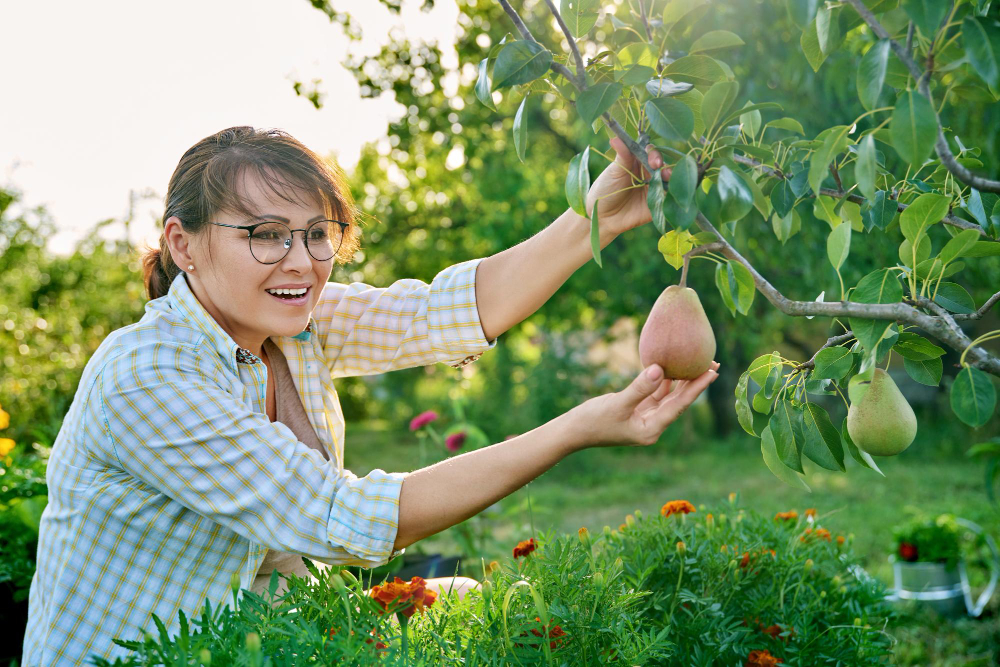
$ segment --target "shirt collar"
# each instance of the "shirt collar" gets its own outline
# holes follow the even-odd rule
[[[225,331],[204,307],[190,288],[184,272],[180,272],[173,280],[165,298],[167,306],[175,310],[182,318],[191,323],[206,335],[211,346],[223,359],[248,364],[262,363],[262,360],[249,351],[237,345],[230,335]],[[306,341],[314,329],[311,314],[305,330],[292,338]]]

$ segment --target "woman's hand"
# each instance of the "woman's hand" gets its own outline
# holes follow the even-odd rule
[[[586,401],[569,412],[573,416],[574,429],[579,430],[583,448],[594,446],[612,446],[616,445],[645,446],[657,442],[665,428],[679,417],[706,387],[717,378],[718,362],[712,362],[711,368],[696,379],[674,381],[663,378],[662,368],[655,364],[648,367],[627,387],[619,392],[602,395]]]
[[[599,176],[591,186],[586,199],[586,210],[592,214],[594,203],[598,201],[598,221],[601,232],[613,237],[623,232],[651,221],[652,216],[647,204],[648,185],[633,186],[633,174],[647,181],[651,176],[630,152],[620,138],[614,137],[610,142],[616,153],[616,159]],[[664,166],[661,154],[650,146],[647,146],[648,161],[654,170]],[[669,177],[670,169],[661,171],[661,177],[665,180]]]

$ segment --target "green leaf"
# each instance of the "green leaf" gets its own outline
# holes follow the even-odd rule
[[[966,253],[974,247],[980,238],[980,231],[972,229],[964,229],[951,238],[938,255],[938,257],[943,263],[948,263],[959,257],[966,256]]]
[[[815,403],[806,403],[799,414],[804,442],[802,451],[807,457],[820,466],[826,469],[836,471],[847,471],[844,462],[844,453],[839,432],[832,423],[826,410]]]
[[[872,200],[876,197],[875,183],[876,171],[876,163],[874,139],[872,134],[867,134],[858,146],[858,156],[855,165],[855,176],[859,189],[867,199]]]
[[[814,18],[819,4],[819,0],[786,0],[786,8],[789,16],[794,23],[800,28],[808,25]]]
[[[679,81],[691,83],[697,86],[710,86],[716,82],[728,79],[727,73],[717,61],[709,56],[696,54],[681,57],[666,66],[661,75]]]
[[[938,358],[919,360],[904,358],[904,367],[909,376],[914,380],[919,383],[931,386],[939,386],[943,371],[943,364],[942,359]]]
[[[849,254],[852,230],[850,224],[840,224],[831,231],[827,240],[827,252],[829,260],[832,266],[838,271]]]
[[[684,156],[673,166],[668,184],[668,192],[679,205],[685,208],[692,207],[694,194],[698,181],[697,164],[689,154]]]
[[[610,83],[606,82],[593,85],[581,93],[576,100],[576,107],[581,116],[588,125],[593,124],[595,120],[611,107],[623,93],[623,85],[619,83]]]
[[[913,242],[932,225],[938,223],[947,215],[951,199],[945,196],[931,193],[921,195],[900,214],[900,229],[904,237]]]
[[[972,67],[984,82],[992,89],[1000,89],[1000,31],[994,23],[981,21],[970,15],[963,20],[962,31],[963,44],[967,58]]]
[[[641,84],[645,84],[646,88],[650,93],[656,95],[653,91],[658,89],[654,86],[651,90],[649,83],[655,81],[658,85],[660,94],[667,95],[671,94],[669,90],[682,86],[689,88],[691,84],[676,84],[672,89],[669,80],[655,79],[655,69],[646,65],[634,64],[625,71],[615,70],[614,75],[615,80],[626,86],[632,86]]]
[[[755,297],[756,289],[752,274],[742,263],[730,260],[727,264],[727,275],[731,297],[738,311],[742,314],[747,314]]]
[[[923,260],[916,266],[916,276],[921,280],[929,278],[936,281],[953,275],[964,269],[965,263],[961,261],[956,261],[946,265],[937,258]]]
[[[866,110],[871,110],[877,108],[878,99],[885,82],[890,44],[888,40],[881,40],[872,45],[862,58],[859,67],[857,75],[857,88],[859,99]]]
[[[665,234],[666,230],[666,220],[663,206],[666,193],[662,179],[662,167],[653,172],[647,191],[647,205],[651,213],[653,224],[660,234]]]
[[[851,455],[858,463],[865,467],[875,471],[884,477],[884,475],[870,455],[857,447],[851,439],[847,427],[847,421],[846,416],[842,423],[841,432],[841,436],[843,441]]]
[[[599,0],[561,0],[560,7],[560,14],[573,36],[579,38],[587,34],[596,23],[599,16],[600,4]]]
[[[714,30],[706,33],[697,39],[689,48],[689,53],[694,54],[719,49],[735,47],[744,45],[745,43],[739,36],[731,32],[724,30]]]
[[[809,487],[803,479],[801,475],[783,464],[777,455],[776,444],[769,427],[765,427],[761,433],[761,447],[762,457],[765,463],[771,472],[782,481],[789,485],[805,489],[806,491],[810,491]]]
[[[502,88],[520,84],[528,83],[544,75],[548,70],[553,60],[552,53],[536,42],[524,40],[516,40],[504,46],[498,55],[493,69],[493,89],[497,90]]]
[[[889,131],[892,144],[903,161],[914,166],[921,166],[932,152],[937,135],[938,128],[934,111],[928,100],[916,91],[908,89],[899,95],[890,122]]]
[[[941,0],[904,0],[902,5],[905,12],[927,40],[932,40],[949,10],[948,3]]]
[[[602,269],[600,238],[599,231],[598,212],[599,206],[595,204],[592,209],[591,222],[591,231],[590,238],[592,254],[597,265]]]
[[[989,376],[976,368],[967,366],[960,371],[952,385],[950,395],[950,400],[953,411],[960,420],[971,427],[976,428],[986,424],[994,412],[996,401],[996,391]]]
[[[727,271],[723,269],[723,264],[717,264],[715,270],[715,282],[723,301],[723,305],[730,311],[731,315],[735,316],[736,312],[736,308],[729,286]]]
[[[858,284],[851,295],[850,300],[857,303],[880,304],[900,302],[902,298],[902,288],[894,273],[888,269],[880,269],[865,276]],[[866,351],[873,352],[892,322],[885,320],[877,320],[855,317],[850,317],[851,330]]]
[[[793,210],[783,217],[776,215],[772,216],[772,228],[778,240],[784,245],[785,242],[801,230],[801,219],[797,211]]]
[[[781,179],[772,189],[770,195],[770,200],[773,208],[777,215],[781,217],[787,216],[794,206],[796,198],[792,190],[788,179]]]
[[[795,417],[791,402],[787,400],[780,400],[776,404],[774,412],[768,424],[775,443],[778,459],[786,466],[799,472],[804,472],[801,463],[801,454],[802,442],[796,440],[793,424]]]
[[[899,338],[892,349],[905,359],[909,359],[921,361],[935,359],[941,357],[945,352],[945,350],[924,338],[911,332],[904,332],[899,334]]]
[[[744,106],[739,117],[744,133],[751,138],[755,138],[760,131],[762,122],[761,111],[748,101]]]
[[[916,248],[916,260],[917,266],[929,257],[932,248],[930,238],[926,235],[922,235]],[[904,266],[912,267],[914,262],[913,245],[909,239],[904,239],[899,248],[899,257]]]
[[[519,106],[514,118],[513,129],[515,147],[518,158],[523,164],[527,141],[527,125],[524,118],[524,110],[529,96],[526,95]]]
[[[804,130],[800,122],[793,118],[785,117],[768,122],[765,126],[765,129],[771,127],[796,133],[800,135],[804,135]]]
[[[681,205],[672,197],[665,197],[663,204],[664,214],[667,220],[675,229],[682,230],[689,228],[694,221],[698,213],[698,209],[693,200],[687,207]]]
[[[973,258],[995,256],[1000,256],[1000,243],[988,241],[978,241],[972,248],[968,249],[965,256]]]
[[[679,270],[683,264],[683,256],[692,249],[694,248],[694,240],[692,235],[688,232],[684,230],[671,230],[665,234],[659,239],[657,247],[658,251],[663,255],[668,264]]]
[[[567,201],[570,207],[580,215],[587,217],[585,202],[591,183],[589,169],[589,152],[590,146],[588,145],[583,152],[573,157],[570,162],[565,186]]]
[[[809,184],[815,194],[819,195],[822,182],[829,173],[828,169],[830,164],[838,154],[842,152],[850,142],[849,135],[850,127],[845,125],[831,127],[826,136],[821,147],[815,151],[810,160],[808,179]]]
[[[704,0],[670,0],[665,7],[663,13],[662,18],[664,26],[671,26],[679,21],[696,8],[704,4]]]
[[[704,132],[704,126],[701,117],[701,107],[703,100],[703,93],[695,88],[684,93],[673,96],[680,101],[691,110],[694,121],[694,134],[698,137],[702,136]]]
[[[874,227],[885,230],[894,218],[898,208],[897,203],[893,200],[889,198],[886,191],[878,190],[875,195],[874,201],[871,208],[868,212],[869,219]]]
[[[817,44],[821,52],[828,55],[831,51],[832,43],[830,39],[832,13],[829,7],[825,4],[817,8],[817,12],[814,20],[817,40]]]
[[[712,85],[705,94],[702,104],[701,112],[706,132],[710,132],[727,113],[737,97],[739,86],[737,81],[721,81]]]
[[[742,219],[753,207],[753,198],[752,193],[742,178],[724,164],[720,169],[717,180],[713,188],[717,190],[719,199],[721,203],[720,212],[720,222],[727,222]]]
[[[645,110],[652,129],[655,133],[668,140],[683,141],[690,137],[694,129],[694,117],[690,108],[684,103],[673,97],[659,97],[648,100],[645,105]]]
[[[955,283],[949,282],[941,282],[933,299],[935,303],[954,313],[968,314],[972,313],[976,310],[974,301],[970,294],[961,286]]]
[[[735,405],[738,421],[747,433],[753,436],[757,435],[753,426],[753,417],[747,396],[748,392],[748,388],[749,372],[744,372],[740,377],[735,390],[736,401]]]
[[[841,216],[835,212],[837,200],[825,195],[818,195],[813,202],[813,215],[819,219],[827,222],[830,226],[831,230],[842,224]]]
[[[644,41],[639,41],[628,44],[615,54],[616,61],[623,70],[626,70],[637,64],[653,68],[657,65],[657,55],[652,45]]]
[[[844,377],[851,368],[853,361],[853,355],[849,348],[842,346],[833,346],[819,350],[814,361],[814,367],[811,376],[817,379],[829,379],[838,380]]]
[[[814,18],[803,30],[800,37],[800,44],[806,58],[813,70],[817,71],[836,45],[840,42],[841,37],[837,17],[833,11],[825,7],[818,8]]]
[[[478,99],[481,103],[494,111],[497,110],[492,98],[488,70],[489,58],[484,58],[479,62],[477,82],[475,86],[475,93]]]
[[[747,371],[750,375],[751,379],[758,385],[763,388],[767,382],[767,378],[771,375],[775,368],[780,369],[781,367],[780,356],[775,353],[760,355],[749,366]]]

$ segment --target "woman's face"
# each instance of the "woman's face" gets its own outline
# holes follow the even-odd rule
[[[238,345],[260,357],[263,341],[270,336],[293,336],[303,331],[332,271],[333,259],[318,262],[306,250],[303,232],[312,221],[331,218],[318,199],[299,193],[295,205],[277,197],[252,174],[242,180],[245,189],[242,194],[253,203],[253,210],[262,218],[284,222],[293,230],[291,248],[283,259],[273,264],[261,264],[250,252],[247,230],[211,225],[204,233],[193,236],[182,230],[179,218],[171,217],[165,222],[165,233],[175,262],[185,272],[192,291],[206,309]],[[284,300],[269,293],[268,289],[305,287],[308,291],[302,299]],[[243,226],[259,222],[221,211],[212,218],[212,222]]]

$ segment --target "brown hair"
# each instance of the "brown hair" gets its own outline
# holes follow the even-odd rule
[[[179,217],[183,230],[198,235],[208,227],[207,221],[219,212],[226,211],[251,218],[260,212],[252,210],[252,202],[239,193],[236,180],[248,172],[255,174],[279,197],[291,203],[299,201],[285,193],[288,189],[317,194],[328,216],[350,224],[335,261],[342,264],[350,260],[360,246],[360,230],[356,221],[360,214],[355,204],[343,170],[334,162],[328,162],[281,129],[262,129],[237,125],[204,138],[185,152],[171,177],[165,200],[164,222],[172,216]],[[146,248],[142,255],[144,278],[148,299],[165,296],[172,281],[182,270],[174,264],[163,233],[159,248]]]

